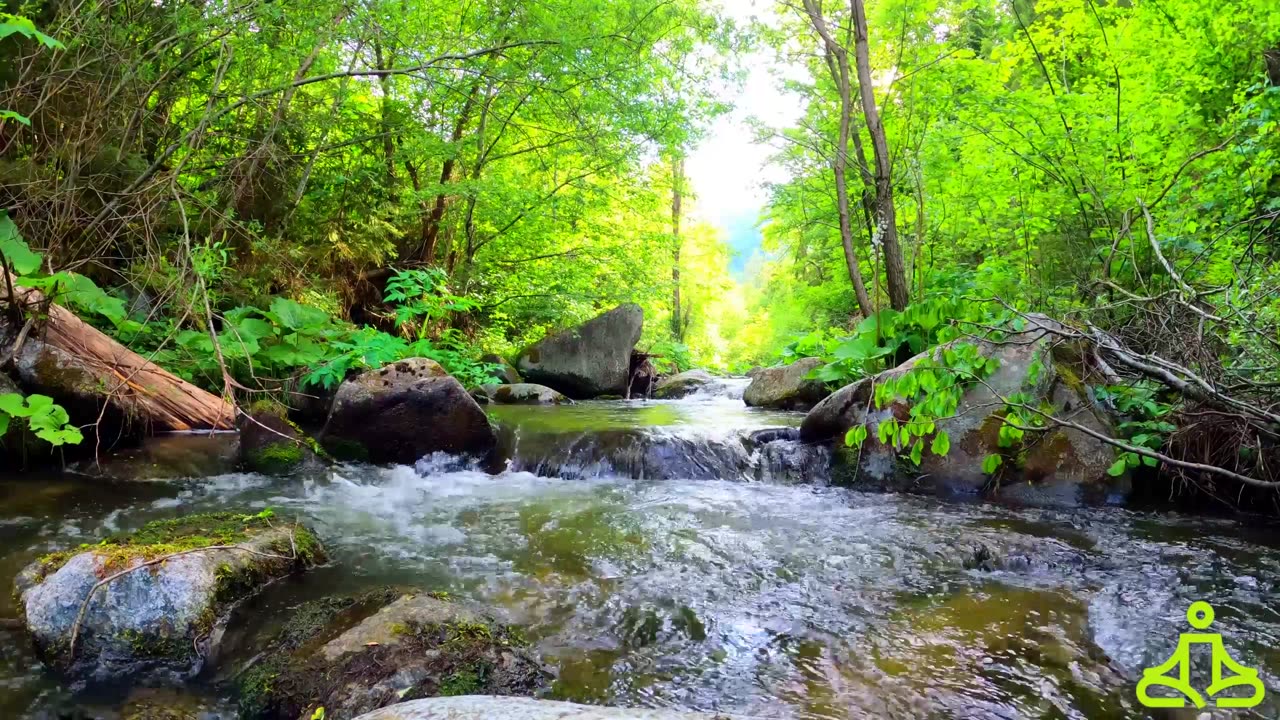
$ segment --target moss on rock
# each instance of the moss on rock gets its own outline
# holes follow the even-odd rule
[[[529,695],[548,679],[541,668],[526,652],[526,642],[518,631],[468,607],[421,593],[406,593],[393,589],[382,589],[361,595],[329,598],[302,605],[274,637],[259,663],[240,676],[240,711],[245,720],[307,717],[316,707],[325,706],[327,718],[348,719],[393,702],[424,697],[472,694]]]

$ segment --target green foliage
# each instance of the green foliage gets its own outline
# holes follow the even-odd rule
[[[674,374],[696,367],[690,347],[684,343],[672,340],[663,340],[651,346],[648,351],[658,372],[664,374]]]
[[[68,412],[47,396],[35,394],[25,397],[16,393],[0,394],[0,438],[6,434],[14,420],[24,421],[28,429],[37,437],[56,447],[67,444],[79,444],[83,439],[81,431],[70,423]]]
[[[1151,382],[1147,381],[1123,386],[1101,386],[1093,389],[1094,397],[1098,402],[1111,407],[1126,419],[1117,428],[1120,437],[1132,445],[1154,451],[1161,451],[1170,436],[1178,427],[1167,419],[1174,410],[1173,406],[1160,400],[1160,387]],[[1113,477],[1143,466],[1154,468],[1161,464],[1156,458],[1131,452],[1123,452],[1108,471]]]

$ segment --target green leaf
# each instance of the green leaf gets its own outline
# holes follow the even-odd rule
[[[1127,467],[1127,463],[1124,457],[1121,457],[1107,469],[1107,474],[1113,477],[1118,477],[1126,471]]]
[[[913,464],[918,465],[921,463],[923,455],[924,446],[923,439],[917,439],[911,448],[910,455],[910,459]]]
[[[0,440],[7,433],[10,423],[11,416],[6,413],[0,412]]]
[[[982,463],[982,471],[986,474],[993,474],[1003,463],[1003,457],[997,454],[988,454],[984,459]]]
[[[306,306],[286,298],[275,298],[270,307],[271,312],[279,319],[280,324],[295,331],[312,329],[316,329],[329,323],[329,317],[325,312],[316,308]]]
[[[868,436],[868,431],[866,426],[860,424],[849,430],[846,435],[845,440],[847,446],[861,448]]]
[[[1143,464],[1149,467],[1156,467],[1159,463],[1158,459],[1150,456],[1142,455],[1141,458]]]
[[[16,121],[19,123],[29,127],[31,123],[30,119],[23,115],[11,110],[0,109],[0,121],[11,119]]]
[[[931,452],[939,456],[945,456],[949,453],[950,445],[950,441],[949,434],[945,431],[939,431],[932,440],[931,447]]]
[[[43,259],[39,254],[32,252],[21,236],[15,224],[5,211],[0,210],[0,253],[16,274],[20,276],[31,274],[39,270]]]
[[[0,394],[0,411],[10,416],[18,418],[25,418],[29,416],[30,412],[25,403],[25,399],[22,395],[15,393]]]

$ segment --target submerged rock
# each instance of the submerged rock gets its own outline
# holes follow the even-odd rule
[[[96,460],[77,461],[68,466],[68,471],[79,475],[123,481],[144,481],[189,478],[206,478],[234,472],[238,463],[239,441],[237,434],[229,432],[194,432],[162,435],[146,439],[140,446],[123,450]]]
[[[250,471],[276,475],[293,472],[310,463],[316,463],[316,454],[312,447],[313,441],[286,417],[287,410],[282,406],[255,404],[240,422],[239,464]]]
[[[713,714],[649,709],[631,709],[589,706],[563,702],[522,698],[475,697],[455,697],[430,699],[401,703],[362,716],[356,720],[746,720],[745,718],[718,713]]]
[[[745,403],[751,406],[808,411],[828,395],[824,382],[807,379],[809,373],[824,363],[818,358],[803,358],[790,365],[763,369],[755,374],[743,397]]]
[[[241,676],[241,711],[245,720],[309,718],[318,707],[325,707],[325,720],[346,720],[402,700],[451,695],[531,695],[551,679],[528,650],[518,630],[497,622],[483,610],[431,594],[384,589],[359,596],[330,598],[302,605],[273,641],[258,663]]]
[[[490,353],[484,355],[479,359],[483,362],[499,366],[499,370],[497,376],[504,384],[519,384],[524,382],[522,377],[513,365],[504,358],[498,355]]]
[[[716,379],[704,370],[696,369],[687,371],[665,378],[658,383],[654,391],[654,397],[661,399],[678,399],[698,392],[716,383]]]
[[[488,384],[479,386],[470,391],[473,397],[483,404],[549,405],[570,404],[574,402],[562,394],[546,386],[528,383],[516,384]]]
[[[609,394],[622,396],[627,393],[631,375],[633,350],[640,337],[643,325],[643,311],[637,304],[624,304],[576,327],[548,337],[525,350],[517,361],[517,368],[526,380],[547,385],[575,399],[587,399]]]
[[[413,358],[400,361],[376,371],[367,372],[344,382],[337,393],[328,421],[321,435],[321,442],[327,451],[339,459],[408,464],[434,452],[479,455],[487,454],[495,445],[496,436],[484,412],[466,390],[435,361],[424,358]]]
[[[181,680],[198,673],[221,639],[221,625],[231,607],[276,578],[311,567],[325,559],[323,548],[310,530],[274,520],[269,513],[250,515],[215,513],[147,524],[135,533],[107,539],[101,543],[46,556],[26,568],[16,579],[16,591],[28,630],[43,661],[71,675],[100,681],[145,675]]]
[[[1075,429],[1052,428],[1040,433],[1028,433],[1021,448],[1001,448],[998,441],[1005,406],[997,398],[1024,392],[1030,405],[1051,404],[1055,414],[1108,436],[1114,436],[1106,417],[1093,406],[1087,390],[1067,364],[1056,362],[1049,335],[1042,330],[1027,330],[999,344],[975,341],[982,355],[999,361],[999,368],[982,383],[972,385],[961,399],[955,415],[936,421],[938,430],[948,433],[950,449],[944,457],[927,451],[919,468],[906,465],[893,448],[878,442],[876,430],[880,422],[891,417],[907,419],[910,405],[900,400],[881,410],[874,407],[874,385],[904,373],[939,350],[935,349],[910,359],[897,368],[844,387],[815,407],[806,417],[800,431],[805,442],[832,441],[842,447],[845,433],[860,423],[868,428],[868,438],[860,449],[840,449],[835,480],[861,488],[933,494],[981,494],[1025,505],[1070,506],[1122,498],[1128,491],[1128,480],[1107,475],[1116,455],[1109,446]],[[983,461],[990,453],[1007,456],[996,474],[983,473]]]

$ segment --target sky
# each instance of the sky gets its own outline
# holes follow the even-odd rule
[[[735,110],[716,119],[705,137],[689,156],[686,163],[686,174],[696,199],[692,212],[694,218],[718,227],[737,256],[730,267],[735,274],[741,274],[751,256],[760,246],[760,233],[756,225],[767,198],[764,183],[786,179],[785,173],[768,162],[774,148],[768,144],[756,142],[748,121],[753,117],[772,127],[793,126],[802,112],[801,100],[780,90],[776,58],[770,51],[748,54],[742,61],[747,74],[744,86],[723,89],[723,99],[734,104]],[[754,18],[768,22],[774,12],[772,0],[719,0],[726,14],[743,25]]]

